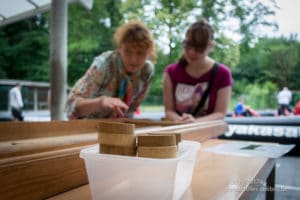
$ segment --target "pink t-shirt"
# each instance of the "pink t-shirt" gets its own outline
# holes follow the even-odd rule
[[[193,113],[193,112],[199,103],[204,92],[208,86],[209,81],[213,68],[198,78],[191,77],[182,66],[177,63],[171,64],[166,67],[165,72],[168,73],[171,79],[173,87],[173,97],[175,101],[175,107],[177,112],[181,114],[184,113]],[[200,111],[199,115],[211,114],[214,110],[216,101],[217,91],[227,86],[231,86],[233,83],[231,72],[229,68],[223,64],[219,64],[218,69],[211,87],[210,93],[204,105]]]

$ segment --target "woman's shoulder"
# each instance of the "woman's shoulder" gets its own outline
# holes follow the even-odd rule
[[[144,68],[143,66],[143,71],[145,71],[145,73],[150,73],[150,74],[154,72],[154,64],[149,60],[148,59],[145,63]]]
[[[219,63],[218,66],[219,66],[216,74],[216,79],[220,80],[219,83],[225,85],[231,85],[233,84],[233,80],[230,68],[226,65],[222,63]]]
[[[167,65],[165,69],[166,72],[171,73],[176,71],[184,69],[178,64],[180,63],[172,63],[168,65]]]
[[[230,68],[226,65],[222,63],[218,63],[218,71],[222,72],[220,73],[224,73],[229,74],[227,73],[231,74],[231,72]]]
[[[147,60],[144,65],[142,69],[141,68],[141,73],[140,77],[144,80],[148,80],[150,78],[154,75],[154,64],[149,60]]]
[[[111,60],[115,59],[114,56],[115,58],[114,54],[114,51],[106,51],[95,57],[92,65],[97,67],[97,69],[99,69],[107,66],[107,62],[108,64]]]

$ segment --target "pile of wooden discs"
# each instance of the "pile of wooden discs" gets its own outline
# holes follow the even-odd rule
[[[134,133],[135,128],[134,124],[115,122],[101,122],[99,123],[98,134],[98,138],[100,146],[99,152],[101,153],[108,154],[127,155],[128,156],[136,156],[136,148],[137,150],[136,141],[136,137]]]
[[[152,127],[140,130],[135,130],[135,124],[131,123],[104,121],[99,123],[99,133],[98,138],[100,146],[99,153],[110,154],[156,158],[173,158],[177,157],[178,145],[182,138],[200,141],[204,141],[212,137],[215,137],[228,131],[228,126],[224,121],[216,120],[216,121],[192,123],[188,124],[182,124],[163,127]]]
[[[148,134],[136,135],[134,134],[135,126],[134,124],[115,122],[100,122],[99,127],[99,133],[98,138],[100,146],[99,153],[110,154],[145,157],[152,158],[177,158],[177,146],[178,142],[175,134],[160,134],[152,135]]]

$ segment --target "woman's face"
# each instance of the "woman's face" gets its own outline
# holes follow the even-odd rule
[[[189,43],[187,38],[183,43],[184,51],[184,55],[188,63],[191,64],[197,62],[198,62],[203,59],[207,56],[212,47],[212,42],[209,42],[208,46],[204,47],[199,47],[190,42]]]
[[[149,55],[149,50],[140,48],[135,45],[125,43],[120,47],[119,51],[123,61],[126,72],[130,73],[134,73],[141,69],[144,66],[145,62]]]

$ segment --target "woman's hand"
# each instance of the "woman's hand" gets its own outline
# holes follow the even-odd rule
[[[195,122],[195,117],[194,119],[193,115],[187,113],[183,113],[181,117],[179,118],[181,118],[180,121],[183,122],[187,123],[194,122]]]
[[[196,120],[192,115],[187,113],[183,113],[181,116],[179,115],[175,112],[171,110],[167,111],[166,112],[166,118],[169,120],[180,123],[188,123],[195,122]]]
[[[121,99],[113,97],[104,96],[100,96],[99,99],[100,108],[107,108],[111,109],[115,111],[115,116],[113,117],[124,117],[124,111],[127,111],[129,109],[128,105],[124,103]]]

